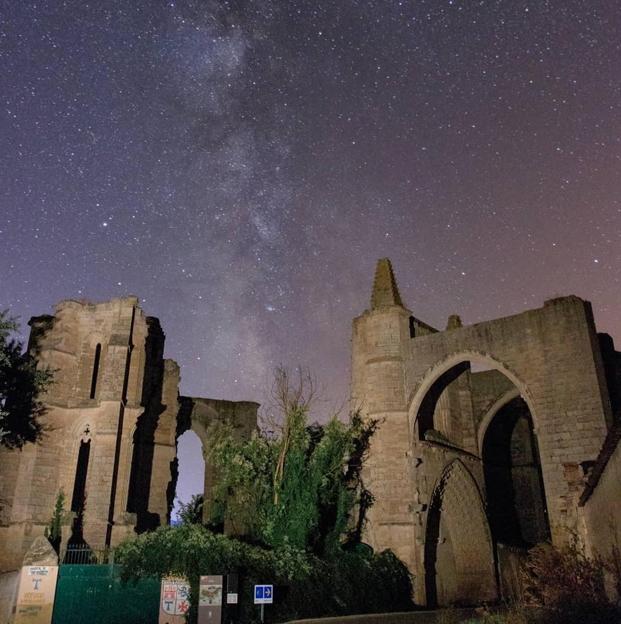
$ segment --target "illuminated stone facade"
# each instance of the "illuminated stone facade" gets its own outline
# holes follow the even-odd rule
[[[177,478],[176,439],[187,429],[193,428],[204,443],[209,424],[216,419],[232,423],[242,435],[249,435],[256,426],[257,403],[234,402],[178,396],[180,372],[176,363],[163,357],[165,336],[157,319],[144,314],[133,296],[96,304],[65,300],[57,305],[53,316],[34,317],[31,321],[30,351],[37,355],[40,365],[54,369],[54,381],[44,398],[47,409],[44,419],[45,434],[40,443],[27,445],[20,451],[0,450],[0,570],[16,569],[33,539],[43,533],[50,520],[58,492],[63,491],[66,497],[65,509],[70,510],[63,529],[63,548],[69,543],[83,543],[96,550],[114,546],[127,535],[144,531],[169,522]],[[206,514],[208,509],[210,480],[206,478]]]
[[[495,565],[503,545],[521,548],[549,539],[560,545],[572,532],[595,544],[619,534],[619,515],[612,519],[611,535],[602,536],[603,528],[589,531],[604,502],[593,512],[579,495],[619,411],[618,390],[620,359],[614,348],[602,349],[610,338],[596,333],[590,304],[572,295],[547,301],[542,308],[465,327],[457,316],[450,316],[446,329],[440,332],[419,320],[403,305],[389,260],[378,262],[370,308],[353,321],[352,356],[352,406],[381,421],[365,471],[365,484],[376,497],[367,528],[367,540],[375,549],[392,548],[408,565],[415,579],[415,598],[419,603],[448,605],[493,600],[498,594]],[[621,484],[609,464],[601,469],[607,499],[621,500]]]

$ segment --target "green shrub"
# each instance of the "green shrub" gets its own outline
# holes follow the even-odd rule
[[[342,552],[326,561],[307,552],[285,545],[272,550],[214,533],[199,525],[186,525],[178,527],[163,527],[125,542],[116,550],[116,561],[122,566],[122,577],[125,581],[147,577],[160,577],[170,574],[185,576],[191,584],[193,606],[196,600],[200,575],[238,573],[240,581],[239,623],[252,622],[257,617],[257,608],[253,604],[253,584],[273,583],[275,587],[275,604],[266,608],[266,620],[271,621],[283,621],[296,618],[404,610],[412,609],[411,595],[412,591],[410,575],[404,564],[388,551],[376,555],[362,551]],[[189,620],[194,621],[197,613],[194,605]]]

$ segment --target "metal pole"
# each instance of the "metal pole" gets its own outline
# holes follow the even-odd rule
[[[260,616],[261,623],[265,622],[264,621],[264,605],[265,604],[261,603]]]

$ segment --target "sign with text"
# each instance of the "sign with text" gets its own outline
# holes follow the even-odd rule
[[[273,604],[273,585],[254,585],[254,604]]]
[[[159,620],[159,624],[185,624],[186,620],[184,615],[188,612],[190,605],[190,585],[186,578],[178,577],[168,577],[163,579],[162,578]]]
[[[200,576],[199,595],[198,624],[221,624],[222,616],[223,588],[223,576],[220,575]]]
[[[21,571],[14,624],[51,624],[52,616],[58,572],[58,566],[24,566]]]

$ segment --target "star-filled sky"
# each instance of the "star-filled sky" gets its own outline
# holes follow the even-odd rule
[[[550,296],[575,293],[592,301],[598,326],[621,342],[621,5],[615,0],[333,0],[180,1],[132,0],[0,0],[0,304],[26,320],[64,298],[100,299],[138,294],[147,313],[159,317],[167,336],[167,354],[182,365],[182,393],[220,398],[262,400],[274,365],[306,365],[317,377],[324,414],[345,401],[348,393],[350,321],[367,306],[376,258],[391,256],[405,303],[418,317],[442,328],[453,311],[470,323],[538,307]]]

